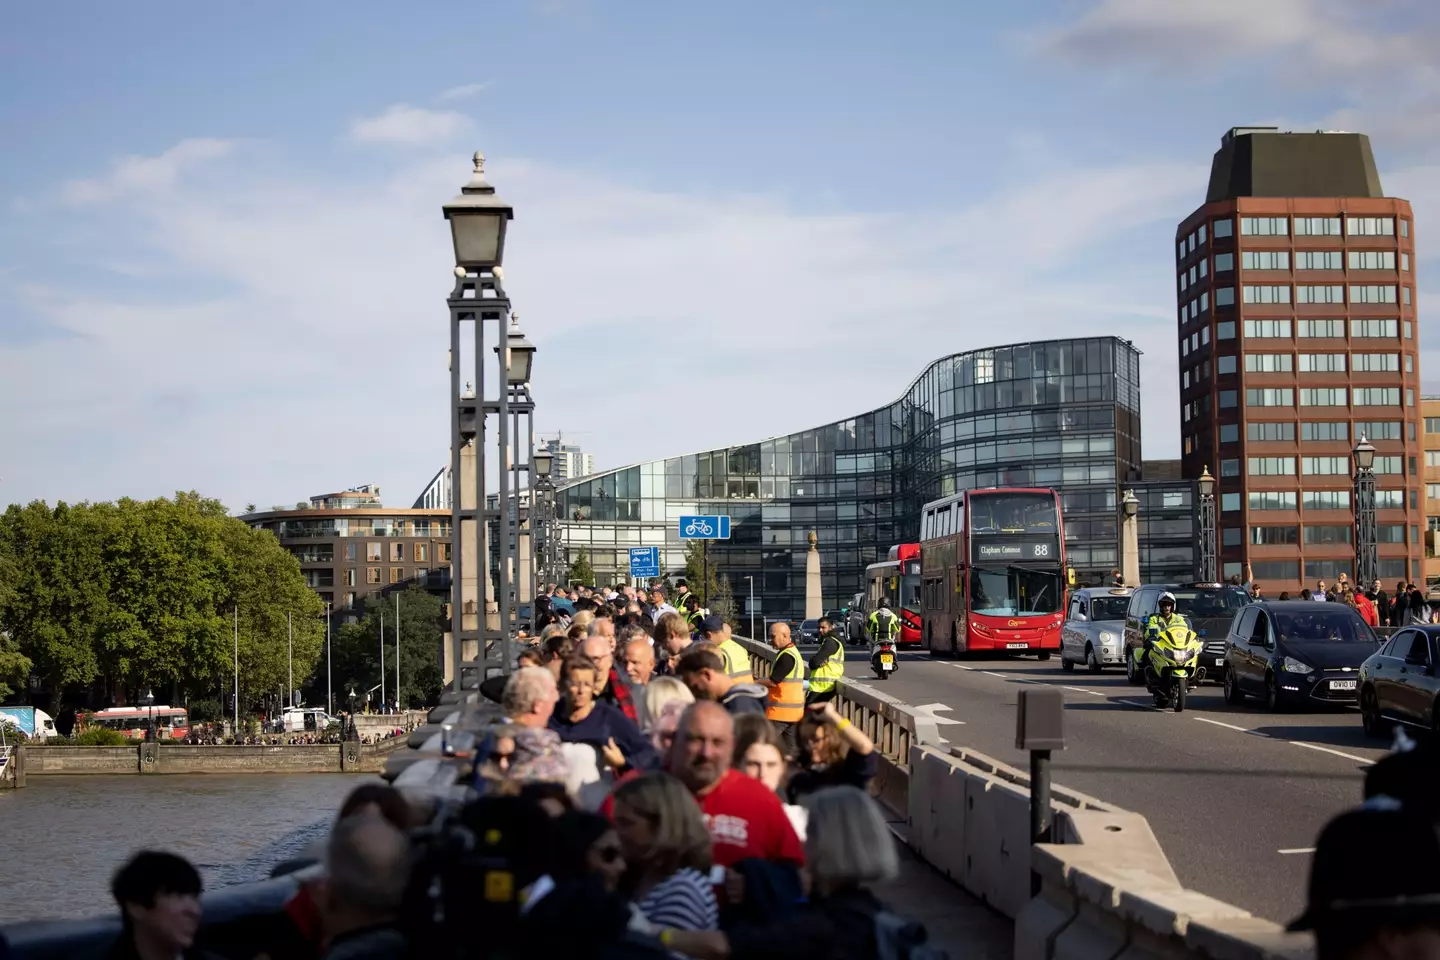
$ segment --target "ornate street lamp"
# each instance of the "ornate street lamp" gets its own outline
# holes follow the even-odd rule
[[[1373,445],[1362,434],[1352,450],[1354,465],[1355,528],[1355,552],[1356,582],[1368,587],[1378,576],[1376,509],[1376,482],[1373,470],[1376,451]]]
[[[1206,465],[1196,482],[1199,496],[1198,518],[1199,522],[1199,579],[1204,582],[1215,582],[1218,578],[1218,565],[1216,551],[1216,517],[1214,496],[1216,481]]]
[[[152,742],[158,742],[158,733],[155,728],[154,711],[154,697],[151,689],[147,688],[141,699],[141,703],[147,708],[148,714],[148,724],[145,739]]]
[[[511,312],[511,324],[505,344],[509,354],[508,358],[501,355],[500,361],[509,385],[513,387],[526,386],[530,381],[536,347],[524,336],[518,325],[518,313]],[[502,348],[497,344],[494,351],[499,355]]]
[[[474,171],[470,183],[463,187],[460,194],[442,208],[444,216],[450,222],[456,266],[475,271],[490,269],[502,265],[507,224],[513,217],[513,208],[496,195],[495,189],[484,178],[484,154],[477,152],[473,155]]]

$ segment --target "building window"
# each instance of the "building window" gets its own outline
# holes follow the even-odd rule
[[[1286,285],[1244,285],[1242,289],[1242,299],[1245,304],[1290,304],[1290,287]]]
[[[1302,506],[1307,511],[1350,510],[1350,492],[1343,490],[1325,490],[1323,491],[1306,491],[1302,493]]]
[[[1222,409],[1234,408],[1237,404],[1238,396],[1236,390],[1219,390],[1218,407]]]
[[[1344,289],[1343,285],[1297,285],[1295,289],[1295,302],[1309,304],[1345,304]]]
[[[1251,476],[1262,476],[1295,475],[1295,457],[1250,457],[1247,462],[1247,474]]]
[[[1413,357],[1408,354],[1405,357],[1405,373],[1413,373]]]
[[[1227,492],[1221,494],[1221,508],[1222,512],[1231,512],[1240,510],[1240,494],[1237,492]]]
[[[1232,306],[1234,303],[1234,287],[1217,287],[1214,292],[1215,293],[1214,300],[1216,307],[1227,306]]]
[[[1183,238],[1177,243],[1177,259],[1183,260],[1186,255],[1186,244]]]
[[[1234,339],[1235,335],[1235,321],[1224,321],[1216,324],[1216,340]]]
[[[1393,285],[1350,285],[1350,303],[1355,304],[1393,304],[1397,302],[1397,287]]]
[[[1294,222],[1294,235],[1299,236],[1341,236],[1340,217],[1295,217]]]
[[[1240,222],[1242,235],[1262,236],[1288,236],[1288,219],[1284,217],[1241,217]]]
[[[1194,252],[1196,248],[1196,234],[1192,231],[1187,239],[1187,244],[1188,252]]]
[[[356,594],[353,592],[346,592],[344,595],[344,605],[343,609],[354,609],[356,604]]]
[[[1260,580],[1287,580],[1292,581],[1299,578],[1299,562],[1295,560],[1270,560],[1260,561],[1252,561],[1251,567],[1253,576]]]
[[[1199,277],[1203,279],[1207,277],[1208,273],[1208,260],[1202,259],[1199,264]]]
[[[382,562],[383,557],[382,544],[377,542],[367,542],[366,546],[367,554],[367,562],[374,563]]]
[[[1440,499],[1440,484],[1434,483],[1426,483],[1426,499]],[[1431,517],[1429,530],[1434,531],[1440,528],[1436,526],[1440,521],[1440,517]]]
[[[1302,473],[1306,475],[1348,475],[1350,468],[1350,457],[1302,457],[1301,462]]]
[[[1210,341],[1210,330],[1208,326],[1201,328],[1200,335],[1200,345],[1207,345]]]
[[[1286,491],[1253,491],[1248,494],[1248,501],[1250,510],[1294,510],[1296,506],[1296,493]]]
[[[1300,390],[1300,406],[1346,406],[1348,401],[1347,394],[1347,388],[1341,387],[1337,388],[1308,388]]]
[[[356,562],[358,553],[358,544],[352,542],[345,544],[345,559],[350,562]]]
[[[1290,338],[1292,334],[1291,320],[1286,319],[1282,320],[1243,320],[1243,330],[1245,338]]]
[[[1231,237],[1233,232],[1233,223],[1229,218],[1212,221],[1212,236],[1216,238]]]
[[[1222,424],[1220,427],[1220,443],[1231,443],[1238,442],[1239,436],[1238,424]],[[1238,476],[1238,461],[1236,473]]]
[[[1239,459],[1222,459],[1220,462],[1220,477],[1236,477],[1240,476]]]
[[[1241,265],[1243,270],[1290,270],[1289,251],[1246,251],[1241,254]]]
[[[1400,219],[1400,237],[1409,238],[1409,221],[1405,219]]]
[[[451,544],[447,542],[443,542],[436,545],[436,561],[443,563],[449,563],[451,559]]]
[[[1404,533],[1405,529],[1403,524],[1379,524],[1377,528],[1376,541],[1382,543],[1403,543],[1405,539]]]
[[[1255,545],[1293,545],[1298,543],[1299,535],[1298,527],[1294,525],[1283,525],[1279,526],[1250,526],[1250,544]]]
[[[1298,321],[1298,335],[1303,338],[1326,338],[1343,339],[1345,335],[1345,320],[1337,318],[1332,319],[1304,319]]]
[[[1402,302],[1403,305],[1411,305],[1412,301],[1411,288],[1407,286],[1401,286]]]
[[[1207,230],[1206,225],[1202,223],[1198,226],[1197,231],[1198,243],[1202,245],[1206,243]]]
[[[1349,425],[1345,422],[1327,422],[1314,421],[1301,423],[1301,440],[1307,442],[1348,441]]]
[[[428,562],[428,544],[423,542],[414,544],[413,555],[414,562],[418,564]]]
[[[1351,527],[1347,525],[1308,525],[1304,526],[1304,543],[1309,544],[1347,544],[1351,542]]]
[[[405,558],[405,544],[400,542],[390,543],[390,562],[403,562]]]
[[[1374,458],[1373,472],[1378,475],[1399,475],[1403,473],[1403,458],[1399,456],[1378,456]]]
[[[1272,406],[1279,406],[1294,407],[1294,390],[1287,388],[1257,388],[1246,390],[1246,404],[1251,407]]]
[[[1342,373],[1346,372],[1346,354],[1299,354],[1299,371],[1304,372],[1315,372],[1326,373],[1337,372]]]
[[[1353,371],[1358,372],[1399,372],[1399,354],[1354,354],[1353,359]]]
[[[1300,270],[1341,270],[1343,265],[1342,255],[1340,251],[1297,251],[1295,255],[1295,269]]]
[[[1394,218],[1384,217],[1346,217],[1346,233],[1350,236],[1393,236],[1395,231]]]
[[[1290,422],[1251,422],[1246,424],[1248,440],[1262,442],[1281,442],[1294,440],[1294,424]]]
[[[346,569],[344,572],[344,585],[353,587],[357,585],[357,573],[356,568],[352,567]]]
[[[1404,509],[1404,490],[1376,490],[1376,509]]]
[[[1409,340],[1413,338],[1413,333],[1412,322],[1406,319],[1403,323],[1403,335],[1404,339]]]
[[[1440,433],[1440,417],[1426,417],[1424,420],[1424,429],[1425,433]]]
[[[1222,546],[1228,547],[1239,546],[1241,542],[1241,529],[1236,527],[1224,527],[1221,532],[1222,536]]]
[[[1400,440],[1402,436],[1401,431],[1402,423],[1397,421],[1382,421],[1378,422],[1355,422],[1355,436],[1363,436],[1371,440]]]
[[[1351,319],[1350,324],[1351,338],[1396,338],[1398,330],[1397,320],[1392,319]]]
[[[1233,254],[1227,253],[1216,254],[1214,258],[1215,265],[1214,270],[1216,273],[1223,272],[1228,272],[1233,270]]]
[[[1245,369],[1247,373],[1263,373],[1292,372],[1292,356],[1288,354],[1245,354]]]
[[[1202,313],[1209,309],[1209,296],[1208,291],[1202,291],[1199,301],[1199,308]]]
[[[390,584],[397,584],[402,582],[404,578],[404,568],[400,567],[391,567],[389,571],[389,580]]]
[[[1410,254],[1403,252],[1400,255],[1400,270],[1403,272],[1410,272]]]
[[[1236,359],[1234,355],[1222,355],[1217,358],[1217,375],[1226,375],[1233,374],[1236,369]]]
[[[1354,406],[1396,406],[1400,404],[1400,388],[1362,387],[1356,387],[1353,392]]]
[[[366,583],[372,585],[382,583],[381,567],[371,566],[366,568]]]
[[[1354,270],[1394,270],[1396,264],[1394,251],[1348,251],[1348,268]]]

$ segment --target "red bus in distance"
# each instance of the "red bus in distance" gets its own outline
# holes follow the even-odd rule
[[[921,642],[933,655],[957,655],[977,651],[1035,652],[1044,660],[1059,648],[1067,591],[1062,518],[1057,492],[1043,488],[988,488],[968,491],[928,503],[921,510],[920,564]]]
[[[917,542],[892,546],[889,551],[887,560],[868,565],[865,574],[866,588],[864,610],[866,616],[878,608],[881,600],[888,598],[892,603],[891,609],[900,618],[900,632],[897,639],[900,645],[917,645],[921,643],[920,571],[920,546]]]

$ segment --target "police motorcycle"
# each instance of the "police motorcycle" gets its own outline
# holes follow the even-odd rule
[[[1163,709],[1169,706],[1177,713],[1184,710],[1189,684],[1196,674],[1203,645],[1198,635],[1184,621],[1180,621],[1160,631],[1151,641],[1148,652],[1148,662],[1141,662],[1146,653],[1144,648],[1135,648],[1136,672],[1143,674],[1147,689],[1154,697],[1155,707]]]
[[[898,668],[897,645],[890,628],[890,624],[893,619],[898,625],[898,620],[893,613],[889,613],[889,619],[877,619],[871,645],[871,667],[877,679],[884,680]],[[881,601],[881,612],[888,612],[888,601]]]

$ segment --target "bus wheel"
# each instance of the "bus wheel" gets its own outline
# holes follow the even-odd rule
[[[1038,659],[1041,661],[1046,661],[1050,660],[1052,655],[1051,651],[1042,650],[1038,654]]]

